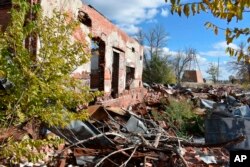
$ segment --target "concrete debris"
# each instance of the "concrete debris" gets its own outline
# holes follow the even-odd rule
[[[148,133],[148,131],[146,127],[143,122],[133,116],[131,116],[127,123],[126,122],[125,128],[128,132],[137,133]]]

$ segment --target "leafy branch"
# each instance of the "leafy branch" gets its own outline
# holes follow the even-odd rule
[[[181,1],[179,0],[170,0],[171,6],[171,12],[172,14],[177,13],[180,17],[183,12],[186,17],[189,17],[191,12],[192,12],[193,15],[199,14],[201,12],[211,12],[211,14],[215,17],[220,19],[225,20],[229,23],[234,18],[238,21],[243,19],[243,13],[248,12],[250,12],[250,1],[243,1],[221,0],[215,0],[211,1],[207,0],[202,0],[198,2],[185,3],[181,3]],[[217,36],[218,32],[219,28],[220,29],[225,31],[225,41],[226,39],[228,45],[233,42],[233,40],[241,36],[245,36],[248,44],[250,43],[250,30],[248,27],[244,28],[237,28],[237,27],[233,29],[227,28],[224,29],[217,26],[209,22],[206,22],[205,25],[208,28],[212,28],[214,32]],[[242,52],[235,52],[233,48],[230,48],[226,50],[231,55],[235,55],[237,56],[239,60],[248,56],[250,56]],[[250,44],[248,47],[248,51],[250,51]],[[168,0],[164,1],[168,2]]]

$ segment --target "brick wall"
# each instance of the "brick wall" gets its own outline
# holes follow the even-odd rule
[[[182,79],[183,82],[190,82],[203,83],[203,79],[202,75],[200,71],[192,70],[188,70],[184,71],[184,73]]]
[[[99,83],[100,85],[99,81],[99,77],[100,79],[98,70],[94,72],[92,71],[90,75],[90,86],[92,89],[97,88],[99,88]]]
[[[87,6],[86,4],[82,4],[82,0],[62,0],[58,1],[52,0],[28,0],[29,2],[34,3],[41,3],[42,8],[44,12],[44,16],[50,16],[54,8],[67,11],[68,14],[72,17],[77,18],[78,13],[79,9],[87,13],[91,21],[91,28],[83,24],[80,25],[73,35],[74,38],[80,41],[86,45],[86,52],[90,51],[91,40],[88,35],[90,35],[102,41],[100,44],[100,49],[99,80],[92,75],[92,81],[94,81],[93,85],[97,86],[98,80],[99,82],[99,90],[104,90],[104,92],[110,96],[112,84],[112,74],[113,49],[115,48],[120,51],[119,68],[116,72],[119,72],[114,76],[118,82],[115,86],[118,90],[119,100],[114,99],[114,102],[125,106],[136,101],[141,98],[141,89],[140,85],[142,72],[143,62],[140,58],[143,54],[143,47],[139,45],[137,41],[130,37],[124,32],[106,18],[92,7]],[[135,68],[135,79],[133,83],[133,88],[137,88],[134,90],[125,91],[126,75],[126,63],[132,63]],[[76,74],[71,75],[84,81],[87,85],[91,79],[90,72],[90,63],[86,63],[81,68],[83,69],[78,70]],[[4,24],[5,28],[10,18],[8,12],[10,8],[3,7],[0,11],[0,24]],[[4,0],[0,0],[1,2]]]
[[[105,99],[104,101],[98,102],[97,103],[97,104],[101,104],[105,106],[109,106],[118,107],[127,108],[129,106],[143,102],[145,96],[147,91],[145,88],[141,87],[139,88],[137,88],[129,90],[125,90],[123,94],[119,97],[115,99]]]

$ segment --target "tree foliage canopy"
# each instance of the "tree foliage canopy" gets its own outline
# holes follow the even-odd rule
[[[55,11],[53,17],[43,17],[39,5],[30,6],[25,0],[13,0],[13,4],[17,7],[11,9],[11,22],[6,30],[0,33],[0,70],[2,74],[2,80],[8,80],[13,83],[13,87],[7,90],[0,90],[0,101],[1,121],[9,121],[15,124],[19,124],[28,120],[35,119],[39,120],[53,126],[61,126],[65,125],[70,121],[74,119],[87,119],[87,114],[82,110],[76,111],[77,106],[85,104],[94,99],[97,93],[90,93],[88,87],[83,86],[80,81],[70,76],[70,73],[78,66],[89,61],[89,55],[84,52],[85,46],[81,43],[72,39],[72,34],[79,23],[70,18],[65,14]],[[32,50],[24,46],[25,39],[36,37],[39,41],[39,49],[34,57]],[[31,11],[31,7],[37,19],[31,19],[27,18],[27,14]]]
[[[165,29],[160,25],[156,25],[146,33],[142,32],[142,31],[138,34],[137,38],[140,43],[143,44],[148,45],[145,47],[144,56],[144,64],[143,77],[143,81],[149,83],[175,83],[175,77],[172,69],[171,68],[170,62],[167,58],[170,56],[164,55],[163,48],[166,46],[168,35]]]
[[[243,19],[243,13],[248,12],[250,12],[250,1],[248,0],[202,0],[198,2],[185,3],[181,3],[181,1],[179,0],[170,0],[171,4],[172,4],[171,9],[171,13],[177,13],[180,17],[183,14],[188,17],[191,13],[194,15],[198,14],[201,12],[211,12],[214,17],[231,22],[234,18],[238,21]],[[248,27],[244,28],[240,28],[236,27],[232,29],[228,28],[221,28],[210,22],[206,22],[205,25],[208,28],[212,28],[215,34],[218,34],[218,31],[221,30],[225,32],[225,38],[228,44],[232,43],[234,39],[238,38],[242,36],[246,37],[246,43],[248,43],[248,51],[250,51],[250,28]],[[239,60],[243,58],[247,59],[249,62],[248,57],[245,53],[240,50],[236,50],[232,48],[228,47],[226,50],[230,55],[231,56],[237,56]],[[168,2],[168,0],[164,1]]]
[[[175,83],[175,76],[172,70],[168,60],[167,57],[162,57],[155,55],[154,54],[148,63],[148,67],[144,68],[143,74],[143,78],[144,82],[151,83],[164,83],[162,84],[169,83]]]
[[[208,68],[207,71],[207,72],[210,76],[210,77],[215,84],[217,80],[218,71],[219,69],[217,68],[219,67],[214,64],[214,63],[210,63]]]

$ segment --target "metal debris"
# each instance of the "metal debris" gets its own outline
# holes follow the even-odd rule
[[[233,148],[244,145],[246,133],[239,133],[231,129],[241,129],[240,122],[236,126],[230,123],[231,119],[242,119],[243,124],[250,115],[250,110],[248,106],[241,103],[240,96],[235,97],[227,94],[233,89],[217,88],[191,89],[178,87],[174,87],[154,84],[153,85],[143,84],[148,88],[148,92],[145,98],[145,102],[133,106],[126,110],[116,107],[92,106],[89,110],[91,117],[90,122],[86,123],[76,123],[80,126],[79,130],[76,125],[70,130],[76,132],[75,135],[84,134],[78,141],[74,140],[70,142],[71,144],[64,149],[73,149],[73,154],[76,159],[76,165],[95,166],[149,166],[163,166],[204,166],[208,165],[213,166],[226,166],[229,161],[229,153],[224,147],[229,148]],[[161,99],[170,97],[171,96],[177,99],[185,98],[196,101],[200,99],[200,104],[204,109],[197,107],[197,111],[201,117],[206,114],[206,130],[205,143],[195,142],[177,137],[174,132],[172,134],[169,128],[168,123],[164,121],[157,121],[150,117],[150,113],[156,106],[159,110],[161,107]],[[228,135],[223,141],[219,137],[224,137],[213,130],[225,130],[225,127],[232,127],[225,131]],[[200,93],[206,94],[207,99],[201,99],[196,95]],[[93,147],[90,143],[97,145],[97,147]],[[224,128],[222,122],[227,124]],[[60,131],[66,134],[69,132]],[[214,119],[215,116],[220,121]],[[212,143],[209,139],[213,139]]]
[[[216,166],[227,166],[229,161],[229,153],[228,149],[240,149],[249,148],[250,144],[248,128],[245,127],[250,127],[250,110],[246,100],[246,95],[237,91],[237,97],[233,89],[208,87],[202,88],[190,89],[183,87],[153,84],[153,85],[143,84],[148,88],[148,92],[144,99],[143,103],[137,104],[126,109],[117,107],[96,105],[87,107],[90,116],[90,120],[84,122],[79,120],[73,121],[65,128],[55,127],[50,127],[49,130],[60,137],[66,140],[64,147],[55,151],[60,158],[58,161],[59,166],[86,166],[90,167],[105,166],[111,167],[116,166],[122,166],[167,167],[171,166],[176,167]],[[167,121],[157,120],[152,116],[152,111],[157,112],[161,115],[164,111],[164,106],[162,106],[162,100],[168,102],[168,98],[175,98],[177,101],[183,99],[194,101],[195,105],[194,113],[201,117],[205,117],[205,143],[203,138],[196,138],[184,139],[177,136],[175,130],[171,129]],[[200,92],[203,96],[198,96]],[[200,97],[207,97],[206,99]]]

